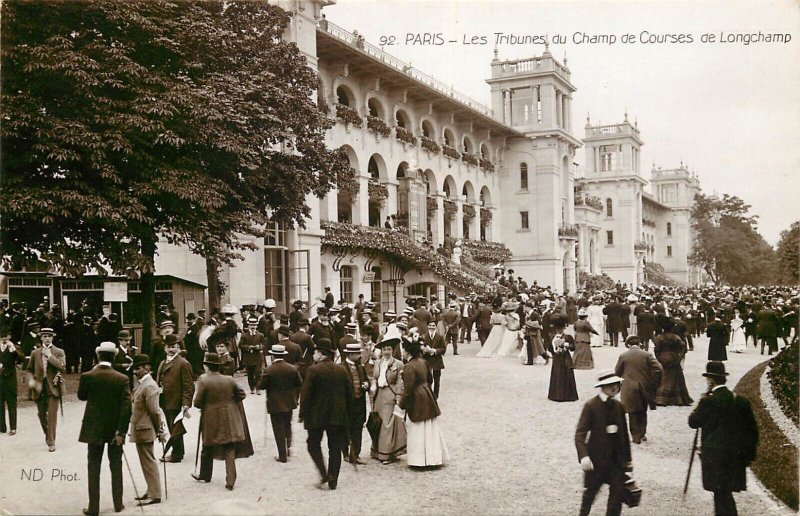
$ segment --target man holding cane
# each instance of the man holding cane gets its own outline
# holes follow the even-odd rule
[[[112,363],[118,347],[113,342],[103,342],[96,349],[98,364],[92,370],[81,375],[78,390],[78,399],[87,401],[79,438],[79,442],[88,443],[88,474],[89,506],[82,511],[84,515],[99,515],[99,487],[101,462],[105,445],[108,444],[108,455],[112,481],[112,494],[115,512],[123,511],[122,457],[125,434],[130,420],[131,407],[128,377],[112,369]]]
[[[162,419],[159,403],[159,396],[158,387],[151,374],[151,363],[148,355],[139,354],[134,356],[132,369],[139,383],[132,396],[132,413],[130,423],[130,441],[135,443],[143,473],[147,484],[147,491],[139,499],[139,505],[146,505],[157,504],[161,502],[161,489],[158,465],[154,453],[154,441],[157,437],[163,445],[166,441],[165,431],[167,422]]]

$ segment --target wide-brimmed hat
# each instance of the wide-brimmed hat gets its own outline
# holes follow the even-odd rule
[[[334,352],[332,346],[331,340],[326,338],[322,338],[317,342],[315,344],[315,351],[320,351],[327,354],[333,354]]]
[[[287,355],[288,353],[286,350],[285,346],[280,344],[274,344],[269,351],[270,354],[275,355]]]
[[[360,343],[348,343],[345,347],[344,352],[347,353],[360,353],[363,349]]]
[[[396,327],[399,329],[408,329],[408,324],[405,322],[401,321],[396,323]]]
[[[730,374],[725,371],[725,364],[720,361],[709,361],[706,366],[706,372],[701,375],[705,377],[709,377],[724,378]]]
[[[206,352],[204,355],[203,363],[211,365],[222,365],[220,356],[216,353],[210,352]]]
[[[106,341],[101,343],[95,350],[96,354],[103,353],[111,353],[116,354],[118,351],[117,345],[115,343]]]
[[[141,365],[152,365],[150,358],[147,354],[138,354],[133,357],[133,361],[132,368],[135,369]]]
[[[120,339],[130,339],[132,338],[131,334],[128,330],[124,329],[118,332],[117,338]]]
[[[598,374],[598,381],[594,385],[594,387],[600,387],[605,385],[609,385],[617,383],[621,383],[623,380],[621,377],[617,376],[613,370],[608,369],[603,371]]]
[[[389,338],[385,338],[378,343],[376,347],[380,349],[381,349],[388,346],[392,347],[393,349],[400,343],[400,339],[396,337],[393,337]]]

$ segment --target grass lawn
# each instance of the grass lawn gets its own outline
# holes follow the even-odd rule
[[[743,376],[735,388],[736,393],[747,398],[751,402],[760,433],[756,460],[752,463],[751,468],[761,482],[778,498],[793,509],[798,510],[798,450],[784,435],[768,413],[761,399],[760,390],[760,380],[768,361],[755,367]]]

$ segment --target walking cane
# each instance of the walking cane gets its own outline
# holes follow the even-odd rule
[[[165,501],[168,497],[167,482],[167,473],[166,462],[162,462],[162,464],[164,471],[164,489]],[[166,455],[165,445],[163,441],[161,441],[162,449],[162,456]]]
[[[694,458],[697,447],[697,443],[700,430],[699,427],[696,431],[693,442],[687,474],[684,488],[683,493],[683,498],[685,499],[688,489],[690,477],[691,472]]]
[[[200,447],[201,435],[203,423],[203,413],[201,413],[201,417],[199,423],[198,431],[198,435],[196,449],[195,463],[194,472],[197,476],[197,467],[199,455]]]
[[[122,452],[123,457],[133,486],[136,497],[138,499],[140,498],[138,492],[132,473],[123,445],[120,445]],[[141,511],[144,513],[143,505],[139,505]]]

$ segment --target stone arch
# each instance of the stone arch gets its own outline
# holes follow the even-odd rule
[[[339,84],[336,88],[335,92],[336,98],[337,103],[345,105],[358,110],[356,103],[356,97],[351,87],[346,84]]]
[[[372,96],[367,99],[367,104],[368,114],[381,120],[385,122],[385,118],[386,110],[381,102],[376,96]]]
[[[452,129],[448,127],[445,127],[442,132],[442,140],[444,144],[454,148],[457,148],[456,140],[455,135]]]
[[[481,143],[480,148],[480,157],[484,159],[492,159],[491,150],[489,146],[485,143]]]
[[[483,186],[480,191],[479,198],[482,206],[487,206],[492,204],[492,199],[490,191],[487,186]]]
[[[435,126],[431,120],[427,118],[423,118],[420,122],[420,127],[422,135],[434,140],[436,140]]]
[[[472,203],[476,201],[475,193],[475,189],[471,181],[467,180],[464,184],[462,188],[461,195],[466,197],[467,202]]]
[[[407,112],[402,109],[398,109],[395,114],[395,122],[397,126],[405,129],[409,132],[413,134],[414,133],[411,119]]]
[[[426,184],[426,190],[428,195],[433,195],[439,192],[437,179],[435,173],[430,169],[426,169],[424,172],[424,177]]]
[[[463,151],[469,154],[474,154],[475,152],[475,147],[470,137],[466,135],[464,135],[462,139],[462,143]]]
[[[452,175],[447,175],[444,180],[442,190],[445,194],[446,198],[454,200],[458,197],[458,193],[457,186],[455,180]]]
[[[371,178],[382,181],[386,181],[388,178],[387,166],[385,161],[379,153],[375,153],[370,156],[367,171]]]
[[[401,179],[399,178],[409,177],[409,165],[407,161],[403,161],[398,164],[398,166],[396,170],[395,179]]]

